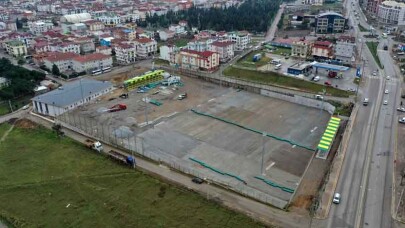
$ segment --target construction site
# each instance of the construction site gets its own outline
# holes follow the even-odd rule
[[[331,115],[327,111],[248,92],[238,89],[225,87],[193,78],[173,76],[169,78],[159,76],[157,79],[148,79],[147,86],[139,86],[140,78],[120,82],[114,81],[118,87],[110,93],[103,96],[96,101],[59,116],[59,120],[70,124],[104,142],[116,145],[157,161],[164,165],[201,178],[208,183],[217,184],[258,200],[284,209],[292,200],[306,169],[314,155]]]

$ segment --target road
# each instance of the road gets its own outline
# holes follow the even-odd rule
[[[280,9],[279,9],[275,18],[272,23],[272,24],[266,34],[265,41],[267,42],[273,40],[273,39],[275,35],[276,30],[277,32],[277,26],[282,14],[283,14],[286,4],[282,4],[281,6],[280,4]]]
[[[362,89],[359,94],[361,99],[357,99],[360,104],[363,97],[368,97],[371,101],[368,106],[361,106],[354,124],[352,135],[349,141],[348,148],[336,190],[343,196],[340,205],[332,205],[328,219],[322,224],[328,227],[382,227],[386,228],[395,226],[391,218],[392,194],[393,156],[395,143],[397,119],[396,110],[399,102],[400,80],[397,76],[397,67],[387,67],[379,72],[379,76],[370,76],[376,65],[372,56],[366,45],[362,53],[362,58],[367,62],[364,73]],[[379,44],[378,51],[379,58],[384,66],[395,66],[387,51],[381,50],[386,41]],[[364,27],[368,26],[363,14],[360,14],[360,22]],[[352,9],[352,0],[347,0],[348,9]],[[359,34],[358,27],[354,26],[355,33]],[[354,15],[349,13],[350,19],[354,20]],[[388,101],[388,105],[382,105],[384,100]],[[391,80],[385,79],[389,74]],[[384,94],[384,90],[388,90],[388,94]],[[359,12],[357,3],[356,2],[357,12]]]

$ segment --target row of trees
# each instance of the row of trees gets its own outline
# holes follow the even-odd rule
[[[169,11],[167,14],[161,16],[153,15],[147,15],[146,20],[138,23],[140,26],[157,28],[162,27],[167,27],[171,24],[176,24],[181,20],[186,20],[190,27],[195,27],[201,30],[210,29],[220,31],[247,30],[251,32],[266,32],[270,24],[277,13],[282,0],[245,0],[239,7],[233,6],[226,8],[218,8],[202,9],[194,6],[187,10],[176,12]]]
[[[10,85],[0,90],[0,99],[4,100],[16,98],[30,94],[32,94],[34,89],[38,82],[45,79],[45,74],[37,71],[31,71],[26,69],[22,67],[13,65],[9,60],[5,58],[0,58],[0,74],[1,76],[10,80]]]

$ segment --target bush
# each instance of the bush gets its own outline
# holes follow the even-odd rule
[[[50,68],[49,70],[45,65],[41,65],[39,68],[45,71],[50,72]]]

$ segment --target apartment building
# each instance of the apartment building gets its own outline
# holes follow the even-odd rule
[[[38,21],[34,22],[30,22],[28,23],[29,29],[33,34],[38,35],[44,33],[42,32],[47,32],[49,30],[53,29],[53,23],[45,22],[41,21]]]
[[[84,72],[82,71],[90,72],[90,71],[104,68],[108,67],[112,67],[112,57],[110,56],[99,53],[94,53],[92,54],[85,55],[74,57],[72,60],[73,66],[73,70],[77,72]]]
[[[331,42],[327,41],[315,41],[313,46],[312,49],[312,56],[316,59],[333,59],[334,57],[333,49],[333,45]]]
[[[216,70],[219,66],[219,54],[215,52],[207,51],[201,52],[193,50],[189,50],[186,49],[182,50],[177,53],[171,53],[170,56],[170,63],[184,69],[196,70],[200,70],[211,71]]]
[[[17,40],[13,40],[5,43],[5,47],[8,54],[13,56],[16,57],[27,55],[27,46],[21,41]]]
[[[117,62],[124,65],[129,64],[135,62],[136,58],[136,46],[124,43],[114,44],[114,48],[116,55]]]
[[[186,49],[191,50],[193,50],[201,52],[209,50],[209,45],[213,43],[215,41],[209,38],[204,38],[206,39],[195,39],[187,43]]]
[[[65,72],[73,69],[73,64],[72,59],[79,56],[78,54],[71,52],[61,53],[63,52],[49,52],[44,54],[48,55],[42,59],[43,64],[50,70],[52,70],[53,65],[55,65],[59,68],[60,72]]]
[[[209,51],[215,52],[219,54],[219,58],[220,62],[226,62],[230,60],[234,57],[234,53],[235,43],[231,41],[215,41],[209,45]]]
[[[312,50],[312,43],[308,41],[293,41],[293,42],[291,45],[291,57],[295,57],[305,59],[311,56]]]
[[[145,58],[152,55],[157,52],[157,42],[154,40],[147,38],[142,38],[140,39],[136,39],[136,43],[137,43],[136,47],[137,57],[141,58]]]
[[[240,31],[236,32],[229,32],[228,35],[228,40],[234,42],[235,42],[235,51],[241,51],[248,48],[248,46],[251,42],[251,35],[249,32],[245,31]]]
[[[379,23],[390,25],[399,26],[404,27],[405,23],[405,3],[401,2],[391,1],[384,1],[379,4],[378,7],[377,20],[378,18]]]

